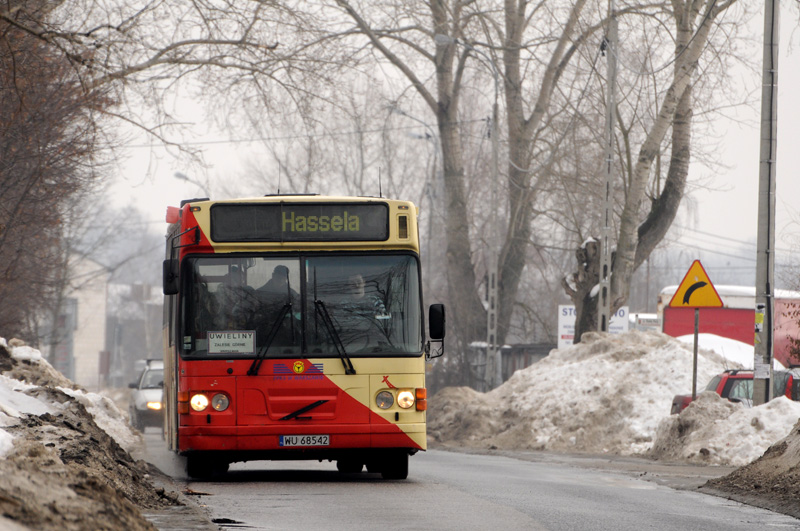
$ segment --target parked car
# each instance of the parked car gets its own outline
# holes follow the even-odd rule
[[[129,408],[130,422],[132,426],[142,431],[149,426],[162,427],[164,414],[162,401],[164,371],[162,362],[147,364],[137,381],[129,385],[134,390],[131,397]]]
[[[722,397],[734,402],[740,402],[752,408],[753,396],[753,384],[754,374],[752,370],[727,370],[711,379],[704,390],[713,391]],[[773,396],[779,396],[783,395],[793,400],[800,400],[800,374],[795,370],[787,371],[774,371],[773,386]],[[671,414],[680,413],[692,402],[692,395],[677,395],[672,399]]]

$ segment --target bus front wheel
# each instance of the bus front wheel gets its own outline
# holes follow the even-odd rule
[[[229,463],[216,459],[201,455],[193,455],[187,457],[186,464],[186,474],[192,479],[206,479],[224,474],[228,471]]]
[[[381,470],[381,474],[384,479],[403,480],[407,479],[408,475],[408,465],[409,455],[405,452],[397,452],[386,456],[382,464]]]

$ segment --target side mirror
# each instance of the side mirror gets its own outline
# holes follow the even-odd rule
[[[429,324],[430,336],[432,340],[440,341],[444,339],[445,335],[445,324],[446,320],[445,315],[445,306],[442,304],[432,304],[429,308]]]
[[[162,268],[163,282],[163,293],[166,295],[173,295],[177,294],[179,290],[178,261],[174,259],[168,259],[163,262]]]
[[[426,357],[428,360],[442,356],[444,352],[445,325],[446,321],[445,316],[445,306],[442,304],[432,304],[429,308],[429,317],[428,319],[430,335],[430,339],[425,348]],[[440,343],[439,349],[432,350],[431,343]]]
[[[138,387],[138,382],[132,382],[128,384],[128,387],[132,389],[137,389]]]

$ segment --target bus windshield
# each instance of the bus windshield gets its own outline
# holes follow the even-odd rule
[[[422,351],[422,318],[417,258],[413,255],[310,254],[299,256],[202,256],[188,258],[184,274],[185,296],[182,300],[182,352],[184,356],[228,358],[313,356],[317,357],[340,356],[337,345],[352,356],[397,355],[420,355]]]

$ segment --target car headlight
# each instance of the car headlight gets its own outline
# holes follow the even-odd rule
[[[146,403],[146,405],[147,409],[151,410],[155,410],[157,411],[162,409],[162,403],[159,401],[150,401]]]
[[[230,402],[228,397],[224,394],[218,393],[213,396],[211,402],[211,407],[217,411],[225,411],[229,406]]]
[[[199,412],[203,411],[207,408],[209,404],[209,400],[205,395],[201,394],[196,394],[191,397],[190,401],[190,405],[193,410]]]
[[[391,392],[387,391],[380,391],[376,396],[376,405],[381,409],[387,409],[391,407],[394,402],[394,398]]]
[[[398,406],[404,409],[410,409],[414,404],[415,400],[413,392],[409,390],[403,390],[398,393],[397,400]]]

